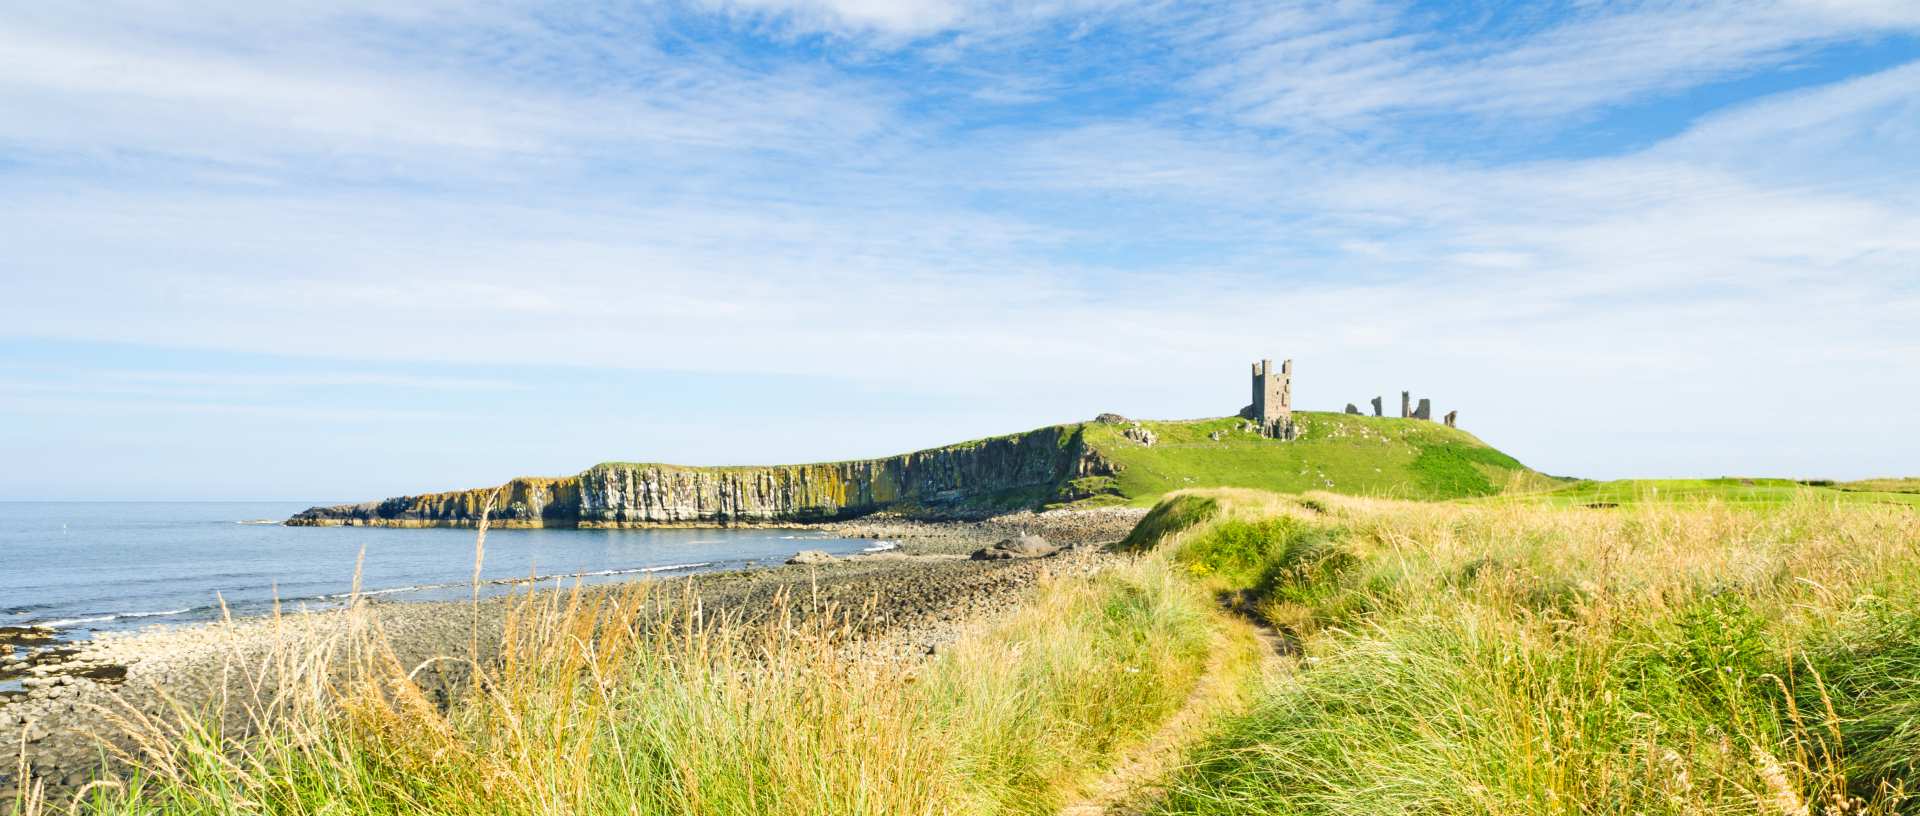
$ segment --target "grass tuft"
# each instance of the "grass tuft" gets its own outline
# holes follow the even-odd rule
[[[1171,779],[1161,814],[1543,813],[1548,814],[1891,814],[1920,812],[1920,774],[1920,519],[1905,508],[1804,498],[1736,505],[1707,501],[1643,502],[1602,512],[1525,502],[1427,504],[1317,496],[1326,512],[1227,520],[1189,534],[1182,557],[1218,566],[1222,576],[1250,583],[1277,621],[1294,629],[1304,656],[1295,673],[1272,682],[1246,714],[1225,719]]]

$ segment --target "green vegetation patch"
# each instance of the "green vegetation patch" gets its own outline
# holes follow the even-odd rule
[[[1749,506],[1776,506],[1798,501],[1821,500],[1845,503],[1882,503],[1920,506],[1920,494],[1823,485],[1786,479],[1721,477],[1712,479],[1688,479],[1585,481],[1527,497],[1552,504],[1601,508],[1652,503],[1695,503],[1712,502]],[[1884,480],[1857,484],[1885,486]]]
[[[1432,494],[1455,497],[1492,496],[1502,490],[1488,477],[1488,471],[1498,472],[1523,470],[1524,466],[1506,454],[1488,447],[1466,445],[1453,440],[1420,445],[1420,452],[1409,467],[1418,481]]]
[[[1141,552],[1158,546],[1169,538],[1214,518],[1221,511],[1218,501],[1211,497],[1196,495],[1176,495],[1160,502],[1143,518],[1117,547],[1120,551]]]
[[[1878,493],[1920,494],[1920,478],[1882,478],[1833,483],[1828,481],[1825,485],[1844,491]],[[1820,481],[1811,481],[1804,484],[1820,485]]]
[[[1085,444],[1119,469],[1116,478],[1120,492],[1136,505],[1147,505],[1167,493],[1187,488],[1241,487],[1296,494],[1311,491],[1429,500],[1484,496],[1504,490],[1514,474],[1545,480],[1510,457],[1491,448],[1467,432],[1426,421],[1298,411],[1299,437],[1293,441],[1268,440],[1239,418],[1139,423],[1157,438],[1151,446],[1126,436],[1128,423],[1097,423],[1084,426]]]

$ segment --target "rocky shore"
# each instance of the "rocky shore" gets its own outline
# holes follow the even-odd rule
[[[336,610],[102,635],[91,641],[60,644],[38,629],[0,630],[0,680],[15,678],[13,691],[0,684],[0,758],[0,802],[11,801],[21,782],[18,761],[24,747],[29,776],[46,785],[50,801],[60,802],[91,780],[120,770],[103,761],[108,743],[126,746],[108,713],[166,716],[177,707],[220,717],[237,737],[249,727],[248,709],[275,691],[256,668],[338,639],[351,620],[378,627],[403,663],[416,666],[435,656],[468,655],[472,643],[497,643],[511,598],[491,598],[478,603],[383,603],[362,600],[355,610]],[[653,595],[663,606],[697,596],[704,609],[750,621],[773,610],[782,593],[801,601],[792,608],[806,615],[829,609],[851,616],[859,655],[889,659],[924,659],[970,623],[989,619],[1015,606],[1042,574],[1098,570],[1104,558],[1096,546],[1122,538],[1143,512],[1132,508],[1072,512],[1022,513],[971,522],[920,522],[889,516],[823,526],[825,533],[898,542],[897,549],[806,564],[658,580]],[[1038,536],[1063,549],[1049,557],[970,561],[966,554],[1019,536]],[[464,669],[456,661],[436,661],[419,676],[440,695],[464,681]],[[617,592],[614,586],[596,586],[591,593]]]
[[[820,528],[839,536],[896,541],[902,554],[943,554],[964,555],[988,542],[1026,535],[1037,535],[1060,547],[1071,549],[1103,545],[1123,539],[1147,512],[1145,508],[1114,507],[1086,510],[1060,510],[1036,513],[1028,511],[1000,515],[974,521],[924,522],[889,513],[874,514],[860,519],[824,525]]]

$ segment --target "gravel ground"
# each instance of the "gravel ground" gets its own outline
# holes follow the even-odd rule
[[[855,655],[880,659],[923,660],[968,627],[1016,607],[1041,574],[1098,570],[1104,560],[1095,546],[1122,538],[1144,510],[1108,510],[1015,514],[982,521],[929,523],[882,517],[824,526],[827,533],[900,542],[898,550],[839,559],[830,563],[657,579],[661,604],[697,595],[705,609],[752,619],[773,609],[776,596],[787,592],[797,610],[859,611]],[[278,655],[304,653],[341,635],[349,613],[338,610],[113,634],[58,650],[25,642],[9,661],[7,644],[0,643],[0,670],[23,679],[24,691],[0,697],[0,801],[10,803],[19,784],[19,761],[24,746],[31,776],[46,783],[50,801],[64,802],[73,790],[113,768],[104,762],[102,739],[124,744],[103,713],[136,711],[158,716],[177,704],[195,711],[222,713],[232,734],[246,733],[248,703],[272,693],[248,670]],[[380,627],[404,665],[418,665],[436,656],[467,656],[472,642],[497,643],[508,598],[481,600],[478,613],[467,603],[362,603],[362,619]],[[1038,534],[1068,549],[1050,558],[1003,561],[969,561],[964,554],[1020,534]],[[440,660],[421,673],[422,683],[440,694],[464,681],[464,665]],[[602,594],[616,588],[601,586],[588,591]],[[31,641],[31,632],[12,636]]]

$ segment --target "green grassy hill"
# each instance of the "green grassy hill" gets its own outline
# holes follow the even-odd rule
[[[1127,436],[1133,422],[1095,422],[1084,425],[1083,444],[1116,466],[1116,476],[1076,480],[1081,494],[1095,493],[1074,503],[1078,506],[1103,503],[1149,505],[1169,491],[1202,487],[1244,487],[1291,493],[1319,490],[1356,495],[1432,500],[1492,495],[1514,490],[1546,490],[1560,483],[1533,471],[1469,433],[1434,422],[1301,411],[1295,415],[1301,434],[1292,442],[1261,437],[1243,419],[1229,418],[1183,421],[1142,421],[1137,424],[1156,438],[1150,446]]]
[[[1843,503],[1888,503],[1920,506],[1920,492],[1915,492],[1912,479],[1885,479],[1843,483],[1766,478],[1743,478],[1725,477],[1710,479],[1637,479],[1599,482],[1581,481],[1526,497],[1557,505],[1602,507],[1648,503],[1713,501],[1739,505],[1768,505],[1808,499],[1825,500]]]

